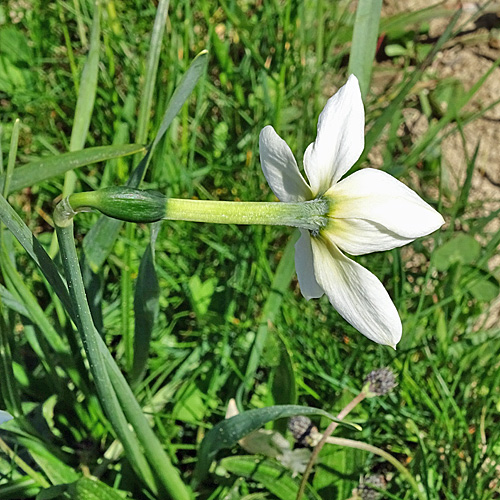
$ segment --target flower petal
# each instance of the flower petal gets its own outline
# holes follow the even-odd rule
[[[346,83],[334,96],[329,99],[318,120],[317,135],[315,142],[309,145],[304,156],[304,167],[314,196],[323,194],[340,179],[359,158],[364,148],[364,110],[358,81],[355,76],[351,75]]]
[[[300,229],[301,235],[295,246],[295,263],[296,271],[302,295],[308,300],[321,297],[324,293],[323,289],[318,284],[315,278],[313,264],[313,256],[311,246],[311,238],[308,231]]]
[[[350,219],[332,218],[322,233],[322,235],[336,245],[342,250],[352,255],[361,255],[388,250],[405,245],[414,240],[414,238],[406,238],[398,235],[390,231],[383,226],[374,222],[361,219]]]
[[[312,199],[312,195],[309,187],[300,173],[295,159],[289,147],[286,143],[276,132],[272,126],[267,126],[260,132],[259,145],[261,164],[263,172],[269,185],[279,200],[283,202],[292,202],[303,201]]]
[[[364,335],[375,342],[395,347],[401,338],[402,326],[398,313],[387,292],[380,281],[370,272],[357,263],[343,255],[339,249],[329,241],[320,237],[311,239],[312,248],[314,259],[314,267],[316,279],[327,295],[331,303],[341,316]]]
[[[340,182],[328,191],[327,195],[333,200],[332,209],[330,214],[331,218],[352,219],[362,219],[380,225],[398,238],[411,240],[432,233],[444,224],[444,218],[412,190],[388,174],[378,170],[367,168],[354,173]],[[394,246],[400,246],[396,238]]]

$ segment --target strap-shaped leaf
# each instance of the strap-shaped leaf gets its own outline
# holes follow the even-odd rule
[[[335,417],[323,410],[316,408],[294,405],[280,405],[246,411],[226,420],[221,421],[207,433],[201,444],[198,455],[198,461],[194,476],[194,486],[198,485],[203,479],[207,473],[211,463],[219,450],[232,447],[242,438],[252,432],[262,427],[267,423],[277,419],[290,417],[298,415],[319,416],[323,416],[335,421],[339,421]]]
[[[138,153],[145,150],[145,146],[134,144],[128,144],[126,145],[100,146],[74,152],[66,153],[56,156],[43,157],[32,161],[20,167],[14,169],[9,188],[9,193],[22,189],[63,174],[68,171],[84,166],[112,159],[126,156]],[[3,190],[5,179],[4,174],[0,176],[0,191]]]
[[[114,489],[97,479],[92,479],[83,477],[72,483],[54,486],[43,490],[37,495],[36,500],[54,500],[64,498],[70,498],[73,500],[123,500],[124,495],[117,492]]]
[[[91,121],[97,89],[99,66],[100,40],[101,26],[100,28],[101,6],[97,0],[94,4],[94,9],[92,26],[90,34],[90,43],[88,55],[80,79],[78,97],[73,122],[72,132],[69,147],[70,151],[75,151],[82,150],[85,144]],[[73,193],[75,186],[77,177],[73,171],[68,171],[65,176],[63,191],[63,197],[68,196]]]
[[[39,242],[19,216],[9,204],[5,198],[0,195],[0,221],[8,228],[30,256],[39,267],[59,298],[73,320],[76,318],[66,284],[54,263]]]
[[[256,334],[248,360],[244,381],[238,390],[236,398],[240,405],[242,401],[242,395],[251,389],[269,334],[269,325],[273,323],[280,310],[284,295],[295,273],[294,253],[295,254],[294,246],[300,233],[296,230],[286,246],[273,278],[270,292],[263,309],[259,322],[259,327]]]

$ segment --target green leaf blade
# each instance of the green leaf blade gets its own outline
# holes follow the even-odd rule
[[[154,256],[154,246],[160,224],[155,224],[150,243],[146,249],[140,263],[135,289],[134,302],[134,311],[135,323],[133,349],[133,366],[131,375],[132,385],[140,379],[146,367],[147,361],[149,357],[149,349],[152,332],[155,324],[159,309],[160,289],[155,267]]]
[[[369,89],[377,42],[382,4],[382,0],[360,0],[357,6],[349,64],[348,73],[353,74],[358,78],[362,96],[366,97]]]
[[[93,164],[138,153],[145,151],[145,146],[134,144],[126,144],[128,145],[110,146],[102,146],[84,149],[79,151],[66,153],[56,156],[51,156],[34,160],[18,168],[14,169],[9,188],[9,193],[22,189],[26,187],[30,187],[40,182],[56,177],[76,168]],[[0,189],[3,189],[5,181],[5,175],[0,175]]]
[[[241,438],[262,427],[268,422],[282,418],[286,418],[298,415],[319,416],[323,416],[328,418],[333,421],[338,421],[335,417],[323,410],[316,408],[293,405],[280,405],[246,411],[226,420],[221,421],[208,432],[200,445],[197,464],[194,477],[197,484],[205,477],[211,463],[218,451],[231,447],[238,442]]]

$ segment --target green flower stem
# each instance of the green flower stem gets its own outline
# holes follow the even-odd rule
[[[153,191],[147,191],[126,187],[109,187],[100,190],[73,194],[59,204],[54,215],[57,224],[63,226],[78,212],[95,209],[113,218],[133,222],[154,222],[162,219],[225,224],[240,224],[279,225],[296,227],[312,231],[318,231],[327,225],[331,202],[324,198],[294,203],[272,202],[239,202],[166,198],[163,194]]]
[[[312,230],[318,230],[326,225],[329,208],[329,202],[323,199],[294,203],[260,202],[238,202],[177,199],[171,198],[166,201],[166,212],[163,218],[169,220],[184,220],[188,221],[230,224],[249,224],[280,225],[296,227]]]
[[[76,313],[76,322],[81,335],[100,401],[113,427],[125,450],[128,459],[151,490],[157,494],[158,486],[149,466],[148,460],[157,473],[157,478],[173,500],[189,500],[191,496],[189,491],[182,481],[177,470],[173,465],[156,438],[124,378],[94,326],[87,300],[74,244],[72,216],[63,203],[62,208],[58,206],[54,214],[63,263],[67,277],[69,289]],[[129,429],[130,422],[136,434]],[[146,457],[141,450],[141,443]]]

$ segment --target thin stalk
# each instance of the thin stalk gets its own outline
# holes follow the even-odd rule
[[[277,225],[297,227],[317,232],[328,225],[330,210],[333,202],[326,197],[307,201],[293,203],[273,202],[242,202],[167,198],[159,193],[123,187],[105,189],[74,194],[62,201],[58,215],[65,217],[73,217],[77,212],[95,209],[112,218],[133,222],[155,222],[163,219],[226,224],[250,224]]]
[[[172,463],[150,426],[129,385],[110,354],[106,348],[105,357],[106,365],[114,387],[126,416],[128,420],[134,429],[140,441],[146,452],[147,458],[149,462],[157,473],[160,480],[165,488],[169,493],[172,499],[177,500],[191,500],[191,495],[188,489],[180,477],[179,473]],[[99,335],[99,342],[104,346],[104,343]]]
[[[303,475],[297,495],[296,500],[300,500],[304,494],[308,479],[312,471],[312,467],[316,461],[319,454],[329,437],[339,425],[338,420],[330,423],[319,441],[314,448]],[[367,394],[365,391],[361,391],[358,395],[351,400],[338,414],[336,419],[342,420],[360,403],[366,398]]]
[[[17,453],[8,446],[3,439],[0,438],[0,449],[22,470],[31,478],[38,484],[43,488],[49,488],[51,485],[44,477],[33,469],[24,461],[19,457]]]
[[[343,438],[333,437],[328,437],[326,442],[330,444],[363,450],[378,455],[393,465],[410,484],[420,500],[426,500],[417,482],[413,477],[407,468],[402,465],[397,459],[387,452],[379,448],[360,441]]]

